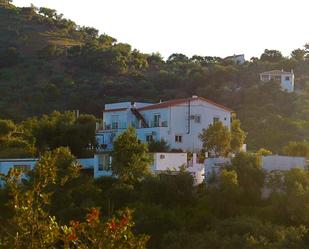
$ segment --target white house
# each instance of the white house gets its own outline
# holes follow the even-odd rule
[[[241,65],[245,63],[246,62],[245,57],[245,55],[243,54],[237,54],[239,55],[234,54],[234,55],[226,57],[226,58],[223,59],[225,60],[232,61],[236,64]]]
[[[101,151],[112,151],[114,138],[130,126],[135,128],[139,139],[143,142],[148,142],[154,140],[164,140],[170,145],[171,149],[179,149],[183,151],[199,152],[202,148],[202,143],[198,137],[203,128],[207,128],[211,124],[220,120],[226,126],[230,129],[232,110],[207,99],[196,96],[193,96],[188,98],[178,99],[157,103],[124,102],[111,104],[106,104],[103,113],[103,129],[97,131],[96,138]]]
[[[294,92],[294,74],[292,69],[291,72],[286,72],[282,70],[271,70],[273,71],[264,72],[260,74],[260,80],[264,82],[275,81],[280,82],[282,90],[289,92]]]
[[[181,167],[185,167],[188,172],[192,175],[194,180],[194,184],[197,185],[204,181],[204,163],[200,164],[197,160],[196,154],[194,152],[192,160],[188,161],[187,153],[168,153],[165,152],[161,153],[152,153],[153,161],[151,167],[151,173],[156,174],[169,170],[179,172]],[[95,155],[94,160],[94,178],[106,176],[112,176],[112,172],[111,167],[112,157],[107,153],[103,153]]]
[[[309,162],[305,157],[279,156],[281,155],[269,155],[267,156],[261,156],[261,166],[267,174],[268,173],[274,171],[286,171],[290,170],[294,168],[298,168],[305,169]],[[212,174],[219,174],[221,169],[227,165],[231,165],[232,159],[233,158],[227,157],[220,157],[218,158],[206,158],[205,163],[205,177],[206,181]]]
[[[151,173],[156,174],[169,170],[178,172],[183,165],[189,173],[191,173],[195,181],[195,184],[199,184],[203,182],[204,178],[204,169],[203,164],[198,164],[196,154],[193,154],[193,160],[188,161],[187,153],[152,153],[153,161],[151,168]],[[104,176],[112,176],[112,172],[111,167],[112,157],[106,153],[101,154],[97,154],[92,158],[87,158],[77,159],[77,162],[81,165],[84,170],[89,170],[93,171],[93,177],[96,178]],[[7,175],[11,168],[17,168],[21,169],[25,172],[33,169],[38,161],[38,158],[29,158],[27,159],[0,159],[0,174]],[[2,183],[0,179],[0,187],[2,187]]]

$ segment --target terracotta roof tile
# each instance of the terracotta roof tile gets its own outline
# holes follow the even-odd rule
[[[280,70],[272,70],[270,71],[269,71],[261,73],[261,75],[270,75],[268,74],[275,75],[290,74],[291,74],[291,72],[287,72]]]
[[[103,110],[103,112],[113,112],[124,111],[128,109],[129,108],[119,108],[115,109],[111,109]]]
[[[165,108],[171,106],[173,106],[191,101],[200,100],[206,102],[219,108],[225,110],[229,112],[234,112],[233,110],[222,105],[216,103],[210,100],[200,97],[192,97],[188,98],[185,98],[172,100],[166,101],[148,106],[144,107],[138,109],[139,111],[148,110]]]

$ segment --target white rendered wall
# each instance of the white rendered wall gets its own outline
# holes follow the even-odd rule
[[[189,102],[163,108],[140,111],[145,118],[150,127],[151,128],[141,128],[137,129],[137,133],[138,137],[141,141],[146,142],[146,136],[152,134],[152,132],[156,132],[155,139],[159,140],[163,139],[170,145],[171,149],[179,149],[186,151],[199,152],[202,148],[202,143],[199,138],[199,135],[203,129],[207,129],[210,124],[212,124],[215,117],[219,119],[224,125],[230,128],[231,116],[230,112],[217,106],[199,99],[194,99]],[[107,124],[112,124],[112,116],[117,115],[120,129],[114,132],[108,131],[101,131],[97,133],[97,139],[100,144],[108,144],[108,150],[112,150],[111,135],[118,135],[134,121],[134,116],[129,109],[122,111],[104,112],[103,117],[103,121]],[[154,114],[160,114],[160,125],[164,122],[166,122],[168,127],[161,127],[160,129],[156,129],[156,127],[151,127],[153,124]],[[200,124],[191,119],[191,115],[200,115],[201,119]],[[175,140],[175,136],[182,136],[182,142],[176,142]]]
[[[162,122],[167,121],[167,124],[169,124],[169,113],[168,109],[170,108],[162,108],[160,109],[154,109],[141,111],[139,112],[143,115],[147,122],[150,128],[153,124],[154,116],[156,114],[160,114],[160,126]]]
[[[288,92],[293,92],[294,90],[294,75],[292,74],[285,74],[287,75],[282,75],[281,78],[281,87],[282,89],[287,91]],[[286,80],[286,77],[289,77],[289,80]]]
[[[226,126],[230,129],[231,113],[225,110],[200,100],[194,100],[190,102],[190,114],[189,113],[189,103],[179,105],[171,107],[171,118],[170,133],[169,142],[172,148],[179,149],[186,151],[198,152],[203,148],[201,140],[198,138],[200,133],[202,132],[203,128],[207,129],[210,124],[213,124],[214,117],[216,117]],[[201,115],[201,123],[195,123],[195,121],[190,119],[189,115],[196,115]],[[175,135],[182,135],[183,139],[182,143],[175,142]],[[188,126],[190,121],[190,127]]]
[[[10,169],[14,167],[15,166],[21,166],[26,165],[30,167],[30,169],[33,169],[37,161],[37,159],[32,159],[32,158],[30,159],[13,159],[1,160],[0,163],[0,173],[7,175]]]
[[[94,158],[84,158],[82,159],[77,159],[78,163],[85,169],[90,169],[94,168]]]
[[[307,164],[306,159],[307,158],[301,157],[279,156],[277,155],[271,155],[269,156],[263,156],[262,158],[262,162],[263,168],[267,171],[271,171],[276,170],[285,171],[297,167],[304,169]]]
[[[187,153],[153,153],[153,163],[152,170],[155,171],[165,171],[169,169],[178,171],[181,166],[186,166],[187,164]]]
[[[127,128],[128,126],[129,117],[130,113],[130,109],[122,111],[115,111],[103,112],[103,124],[108,125],[112,125],[113,120],[113,116],[117,116],[118,118],[118,122],[119,128]]]

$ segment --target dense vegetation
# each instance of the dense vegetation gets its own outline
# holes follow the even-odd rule
[[[10,119],[20,121],[30,117],[49,113],[53,111],[75,110],[99,116],[105,102],[129,100],[156,101],[188,96],[197,94],[233,108],[237,113],[245,129],[248,133],[247,140],[250,149],[258,149],[263,147],[279,153],[289,141],[301,141],[309,137],[308,131],[309,59],[309,46],[293,50],[290,57],[283,57],[279,50],[267,50],[258,58],[252,58],[242,66],[218,57],[200,56],[188,57],[182,54],[172,54],[166,61],[158,54],[144,54],[132,48],[129,44],[118,43],[116,39],[105,34],[100,35],[97,29],[86,27],[81,27],[51,9],[31,7],[27,8],[18,8],[6,1],[0,0],[0,118]],[[259,73],[271,69],[294,70],[296,77],[296,93],[290,94],[280,91],[277,83],[262,84],[259,80]]]
[[[238,153],[230,165],[222,168],[219,174],[210,176],[206,184],[193,186],[193,177],[183,169],[176,174],[172,171],[161,173],[157,176],[149,174],[149,161],[146,157],[147,148],[138,142],[131,129],[122,136],[118,138],[112,168],[118,169],[118,178],[106,177],[95,180],[80,173],[80,168],[68,149],[60,148],[44,153],[33,171],[28,171],[28,178],[20,181],[19,177],[21,172],[17,169],[12,169],[8,176],[1,176],[6,183],[5,188],[0,189],[0,247],[7,248],[32,249],[51,248],[103,248],[144,249],[148,239],[147,248],[161,249],[236,249],[286,249],[290,248],[304,249],[309,247],[308,235],[309,229],[308,201],[309,172],[298,168],[283,172],[274,172],[266,174],[261,167],[261,161],[257,154]],[[141,172],[138,164],[132,164],[132,157],[138,162],[144,162]],[[119,171],[120,161],[125,171]],[[133,215],[135,223],[133,228],[132,213],[134,209]],[[116,212],[121,212],[116,216],[112,216]]]

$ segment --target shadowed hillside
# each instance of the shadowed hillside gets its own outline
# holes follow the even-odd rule
[[[290,57],[284,57],[278,50],[267,50],[258,58],[254,58],[242,65],[217,57],[199,56],[188,57],[182,54],[172,54],[166,61],[158,54],[144,54],[123,43],[118,43],[116,39],[105,34],[100,34],[95,28],[79,26],[51,9],[31,7],[27,8],[18,8],[10,4],[3,4],[3,0],[0,6],[0,118],[9,118],[19,121],[28,117],[49,113],[54,110],[69,110],[78,109],[82,112],[100,115],[105,103],[125,100],[156,101],[197,95],[208,98],[235,110],[242,122],[244,128],[248,133],[247,143],[252,150],[264,147],[277,152],[289,141],[308,139],[309,115],[309,46],[294,50]],[[259,73],[275,69],[294,70],[296,78],[296,93],[287,93],[280,90],[280,85],[274,82],[266,83],[259,82]]]

